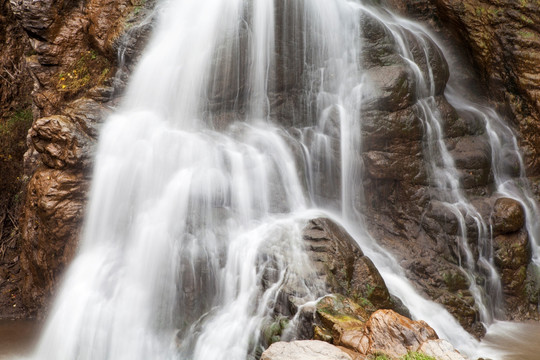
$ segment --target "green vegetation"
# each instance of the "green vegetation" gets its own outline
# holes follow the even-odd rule
[[[387,355],[383,354],[376,354],[369,360],[391,360]]]
[[[6,120],[0,119],[0,172],[2,175],[0,178],[0,188],[2,191],[0,194],[0,208],[9,204],[16,196],[20,187],[20,181],[22,181],[23,156],[26,149],[26,135],[32,123],[33,118],[31,108],[28,106],[13,112]]]
[[[404,359],[402,360],[436,360],[436,359],[430,356],[426,355],[422,353],[414,352],[410,352],[402,358]]]
[[[7,244],[13,244],[18,234],[17,220],[18,216],[18,209],[22,200],[21,194],[23,190],[23,186],[26,181],[23,176],[23,156],[26,149],[26,137],[33,120],[32,112],[29,104],[13,112],[5,118],[0,118],[0,218],[0,260],[3,258]]]
[[[263,338],[266,345],[268,346],[272,344],[281,340],[281,336],[284,330],[289,326],[289,322],[288,318],[284,317],[277,317],[274,321],[267,324],[263,329]]]
[[[110,64],[108,60],[102,56],[98,54],[92,49],[81,54],[80,58],[70,67],[69,67],[67,72],[62,72],[58,74],[57,89],[62,92],[71,92],[75,93],[93,86],[101,84],[107,77],[110,71]]]
[[[414,352],[409,352],[409,353],[401,358],[401,360],[436,360],[436,359],[430,356],[426,355],[422,353]],[[391,359],[388,355],[380,353],[381,354],[375,354],[373,355],[368,359],[373,360],[391,360]]]

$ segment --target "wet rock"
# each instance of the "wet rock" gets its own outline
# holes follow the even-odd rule
[[[381,276],[369,258],[365,256],[352,237],[340,226],[328,219],[319,218],[310,221],[304,230],[303,237],[310,258],[318,272],[322,276],[329,292],[341,294],[356,300],[366,299],[379,308],[391,308],[395,305]]]
[[[413,104],[416,100],[416,85],[412,73],[409,68],[403,65],[391,65],[389,66],[376,67],[369,69],[367,75],[369,80],[368,85],[371,88],[366,92],[368,97],[364,101],[366,110],[379,109],[377,110],[395,111],[407,108]]]
[[[386,150],[390,145],[405,144],[405,149],[418,149],[418,146],[423,137],[423,126],[415,111],[415,105],[403,110],[394,112],[384,111],[367,111],[362,114],[362,140],[365,151],[374,150]]]
[[[494,252],[494,257],[495,263],[501,273],[501,278],[504,292],[509,295],[521,297],[523,294],[522,290],[527,276],[527,267],[531,259],[531,255],[527,231],[519,231],[521,232],[510,234],[504,234],[496,236],[493,240]]]
[[[346,333],[349,337],[354,333],[362,334],[365,327],[365,324],[369,317],[375,310],[372,304],[367,301],[363,301],[361,306],[350,299],[339,295],[329,295],[318,302],[316,307],[317,315],[317,320],[321,323],[316,328],[314,338],[321,340],[329,341],[337,345],[348,346],[344,337]]]
[[[527,1],[493,0],[484,1],[478,0],[457,1],[453,0],[434,0],[430,1],[436,9],[435,16],[440,17],[440,22],[447,25],[460,39],[463,47],[467,48],[477,67],[483,83],[488,89],[491,99],[500,103],[501,109],[517,124],[521,142],[525,149],[528,174],[537,175],[540,171],[540,166],[538,154],[540,136],[540,104],[538,100],[540,95],[540,79],[536,66],[540,57],[540,32],[535,25],[540,21],[540,12],[536,3]]]
[[[364,15],[361,20],[362,34],[364,41],[364,50],[362,57],[364,67],[369,68],[380,66],[394,65],[400,63],[400,57],[396,53],[396,44],[390,30],[384,24],[373,17],[368,15]]]
[[[47,303],[57,284],[63,270],[74,254],[82,221],[92,157],[99,127],[106,111],[103,104],[112,101],[113,91],[109,78],[114,75],[117,56],[114,45],[127,25],[124,20],[135,7],[130,0],[109,1],[89,0],[82,3],[70,3],[63,1],[40,1],[12,0],[10,4],[17,21],[27,34],[29,49],[21,59],[25,62],[34,83],[32,102],[35,121],[30,131],[27,141],[29,148],[25,155],[25,175],[29,180],[25,204],[21,217],[21,273],[25,274],[22,285],[25,295],[25,304],[34,312]]]
[[[338,348],[325,342],[314,340],[308,341],[278,342],[271,345],[261,356],[261,360],[288,360],[292,359],[299,360],[353,360],[349,355]]]
[[[414,183],[422,183],[425,178],[425,173],[423,170],[423,166],[422,159],[417,156],[411,155],[403,155],[398,153],[394,153],[377,151],[371,151],[363,154],[364,165],[370,177],[375,179],[398,180],[405,180]]]
[[[522,206],[518,201],[508,198],[498,198],[494,204],[491,219],[493,227],[494,233],[499,234],[506,234],[518,231],[524,226],[525,218],[524,212]]]

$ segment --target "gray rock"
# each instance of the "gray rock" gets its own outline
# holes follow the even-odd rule
[[[261,360],[353,360],[350,356],[335,346],[322,341],[312,340],[305,340],[307,341],[282,342],[278,342],[271,345],[262,355]]]
[[[460,354],[448,341],[441,339],[435,340],[429,340],[423,343],[417,351],[429,356],[433,357],[438,360],[467,360],[467,358]]]

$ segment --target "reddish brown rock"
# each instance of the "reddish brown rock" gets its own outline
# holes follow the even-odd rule
[[[114,91],[110,85],[110,77],[115,73],[116,53],[115,47],[118,39],[125,30],[126,21],[136,5],[127,0],[110,1],[86,0],[77,5],[62,1],[40,1],[16,0],[9,4],[15,15],[14,19],[27,34],[30,46],[24,56],[19,57],[25,64],[33,78],[34,86],[32,97],[35,120],[28,138],[29,148],[25,156],[26,177],[30,180],[20,226],[22,233],[20,264],[23,273],[28,274],[23,285],[26,303],[32,310],[38,309],[47,302],[64,268],[70,260],[75,250],[82,221],[92,155],[98,132],[98,128],[104,116],[104,103],[110,102]]]
[[[42,167],[34,175],[29,184],[25,208],[26,212],[22,225],[22,234],[25,240],[23,244],[21,258],[22,266],[28,273],[23,285],[23,291],[27,306],[34,311],[45,304],[57,285],[62,271],[72,258],[77,247],[78,233],[80,228],[88,183],[81,177],[80,173],[46,168]]]
[[[355,334],[345,334],[347,345],[364,354],[376,354],[380,353],[385,354],[392,358],[399,358],[406,355],[409,352],[417,351],[422,343],[428,340],[434,340],[439,338],[436,333],[425,321],[413,321],[390,310],[379,310],[373,314],[365,325],[364,334],[360,337]]]
[[[429,340],[435,340],[439,338],[432,328],[423,321],[413,321],[391,310],[370,310],[370,304],[359,305],[348,299],[338,295],[324,297],[317,305],[318,324],[315,333],[315,339],[327,341],[346,348],[359,354],[366,355],[383,354],[392,359],[398,359],[412,351],[418,351],[421,345]]]

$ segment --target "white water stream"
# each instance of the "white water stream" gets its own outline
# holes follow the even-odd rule
[[[394,36],[400,52],[415,73],[429,150],[442,156],[443,163],[430,162],[433,185],[444,194],[440,197],[461,221],[460,244],[467,256],[462,262],[486,324],[493,319],[493,306],[473,279],[478,270],[466,243],[465,213],[477,219],[481,240],[486,237],[486,226],[461,190],[453,161],[444,144],[440,118],[433,106],[434,80],[422,72],[407,48],[406,34],[415,34],[421,44],[428,34],[419,26],[363,5],[360,1],[332,0],[286,1],[205,0],[191,1],[170,0],[159,5],[159,23],[132,78],[123,103],[102,129],[82,243],[79,254],[68,272],[33,359],[42,360],[248,359],[257,354],[261,328],[272,314],[276,298],[285,281],[293,281],[300,297],[307,301],[324,294],[302,249],[302,229],[308,219],[327,214],[344,224],[379,269],[391,293],[401,299],[416,319],[426,320],[438,333],[463,351],[474,356],[478,344],[443,307],[423,298],[414,290],[393,258],[366,232],[356,200],[362,198],[361,123],[362,99],[371,86],[361,67],[360,21],[365,14],[378,18]],[[315,116],[291,135],[274,122],[269,92],[276,90],[276,60],[277,4],[301,21],[279,28],[287,35],[295,32],[301,43],[304,93]],[[225,116],[211,105],[217,95],[232,91],[233,96],[227,99],[229,123],[216,126],[216,120]],[[501,171],[497,176],[500,192],[508,191]],[[262,277],[270,263],[275,276],[265,282]],[[493,272],[489,252],[480,254]],[[338,195],[323,195],[329,188]],[[532,202],[528,216],[536,211]]]

